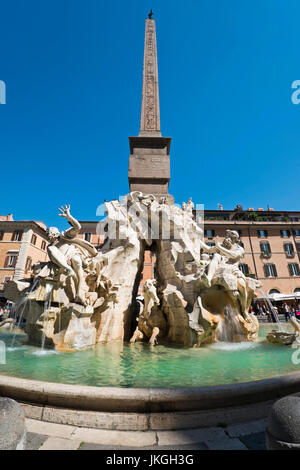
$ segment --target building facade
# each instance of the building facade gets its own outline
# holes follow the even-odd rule
[[[264,294],[277,293],[288,294],[300,292],[300,212],[264,210],[253,211],[253,209],[243,211],[239,205],[236,210],[231,211],[213,210],[206,210],[204,215],[205,229],[204,234],[206,243],[214,244],[217,236],[224,237],[227,229],[232,229],[238,231],[241,242],[245,250],[245,256],[240,268],[245,275],[252,276],[261,281]]]
[[[31,267],[34,263],[48,260],[47,249],[48,242],[46,230],[46,226],[41,221],[13,221],[12,213],[7,216],[0,216],[0,297],[3,297],[3,291],[5,283],[9,280],[17,280],[31,276]]]

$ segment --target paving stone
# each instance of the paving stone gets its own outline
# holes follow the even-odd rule
[[[81,442],[100,444],[106,447],[111,446],[115,447],[126,446],[138,449],[142,447],[156,445],[156,432],[123,431],[99,430],[94,429],[82,428],[76,428],[72,435],[72,439],[77,439]]]
[[[161,431],[157,432],[159,446],[174,445],[183,445],[196,443],[201,442],[206,442],[206,440],[212,440],[220,438],[225,438],[227,437],[223,428],[211,428],[191,429],[187,430],[175,431]]]
[[[266,443],[266,439],[265,432],[258,432],[260,433],[255,433],[248,435],[240,437],[240,440],[246,445],[247,449],[252,450],[267,450]]]
[[[239,439],[235,438],[230,438],[227,436],[223,437],[225,438],[217,438],[214,440],[209,440],[205,441],[205,443],[209,449],[210,450],[247,450],[247,448]]]
[[[203,442],[198,442],[200,443],[195,443],[183,445],[175,445],[165,446],[147,447],[143,448],[143,450],[191,450],[208,450],[208,446]]]
[[[203,442],[197,443],[187,445],[167,446],[150,446],[139,448],[139,450],[157,450],[155,451],[168,450],[208,450],[207,445]],[[105,446],[97,444],[89,443],[83,443],[78,450],[120,450],[118,451],[127,450],[136,450],[136,448],[130,447],[123,447]]]
[[[75,450],[79,449],[81,442],[77,440],[66,439],[54,437],[49,437],[42,445],[39,450]]]
[[[267,420],[265,419],[261,419],[263,420],[252,421],[248,423],[236,424],[226,427],[226,433],[231,437],[237,437],[245,435],[249,435],[254,433],[263,432],[265,431],[267,424]]]
[[[32,433],[28,432],[27,434],[26,445],[26,450],[38,450],[41,446],[49,437],[50,436],[38,434],[36,433]]]
[[[70,438],[76,428],[72,426],[66,425],[57,424],[53,423],[30,419],[26,419],[26,427],[29,432],[55,437]]]

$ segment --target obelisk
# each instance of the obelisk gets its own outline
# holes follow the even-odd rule
[[[130,192],[135,191],[139,191],[156,195],[167,195],[170,178],[170,159],[169,154],[170,150],[171,138],[161,136],[160,125],[159,87],[158,80],[157,50],[155,21],[152,17],[153,11],[146,20],[145,29],[144,56],[143,75],[142,103],[141,112],[140,131],[138,137],[129,137],[130,152],[128,178],[129,180]]]

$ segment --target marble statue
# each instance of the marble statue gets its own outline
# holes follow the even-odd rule
[[[242,273],[238,268],[244,254],[237,231],[228,230],[223,241],[216,239],[216,245],[211,247],[203,242],[203,229],[193,217],[194,205],[191,198],[182,208],[174,204],[171,198],[136,191],[127,195],[123,200],[105,201],[105,240],[99,251],[80,237],[80,224],[71,214],[69,205],[61,206],[59,215],[68,221],[70,228],[60,233],[57,228],[49,227],[48,262],[38,263],[32,267],[32,279],[7,282],[5,295],[8,299],[23,305],[28,337],[31,344],[39,344],[65,351],[79,350],[96,344],[114,341],[147,342],[151,345],[176,343],[189,347],[197,347],[220,340],[241,341],[252,341],[258,336],[258,323],[256,317],[249,313],[250,304],[260,283]],[[153,251],[156,257],[154,277],[143,284],[142,291],[143,301],[138,294],[146,249]]]
[[[213,282],[222,285],[231,293],[232,297],[238,299],[241,305],[241,313],[246,320],[250,318],[248,313],[251,302],[256,289],[260,286],[259,282],[251,278],[248,278],[240,271],[239,266],[244,256],[244,248],[240,245],[238,232],[231,230],[226,230],[226,236],[221,244],[217,237],[215,246],[210,247],[201,241],[200,246],[206,253],[213,254],[212,259],[208,266],[207,275],[202,278],[209,288]]]
[[[70,205],[58,209],[60,212],[59,216],[66,218],[71,226],[69,229],[61,233],[59,231],[56,227],[50,227],[48,230],[48,234],[50,242],[47,249],[50,260],[65,272],[69,276],[74,279],[76,293],[75,302],[86,306],[86,299],[84,298],[83,289],[84,276],[83,267],[87,265],[88,258],[97,256],[98,252],[89,242],[78,237],[81,227],[79,223],[70,213]]]
[[[187,203],[183,202],[182,204],[182,208],[183,210],[188,212],[191,217],[193,217],[194,204],[191,197],[190,197]]]

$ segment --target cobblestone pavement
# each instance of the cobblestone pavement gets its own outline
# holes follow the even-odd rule
[[[266,450],[265,437],[266,420],[259,420],[246,423],[230,425],[225,427],[215,427],[174,431],[153,431],[149,432],[129,431],[113,431],[82,428],[27,419],[27,437],[26,450],[33,450]]]

